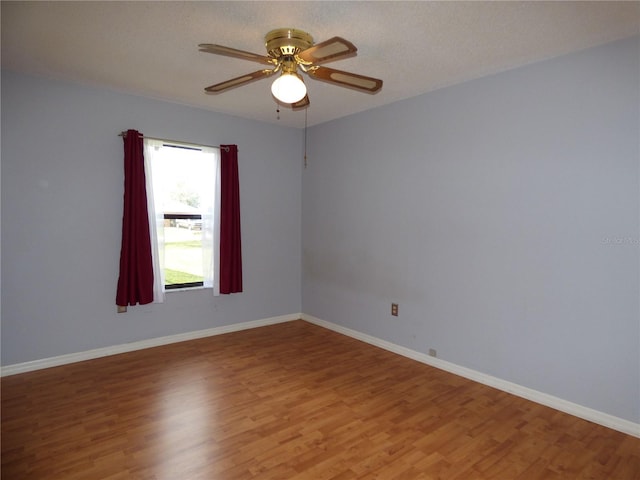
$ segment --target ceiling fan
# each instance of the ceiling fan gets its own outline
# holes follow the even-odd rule
[[[281,73],[272,85],[272,93],[276,99],[283,103],[288,104],[294,109],[306,108],[310,103],[304,83],[298,70],[318,80],[368,93],[375,93],[382,88],[383,80],[325,67],[320,65],[329,62],[344,59],[355,55],[358,49],[350,42],[340,37],[335,37],[315,45],[312,36],[305,31],[289,28],[281,28],[270,31],[265,37],[265,46],[269,56],[261,55],[215,44],[199,44],[199,51],[238,58],[272,66],[268,69],[263,69],[204,88],[207,93],[219,93],[279,73]]]

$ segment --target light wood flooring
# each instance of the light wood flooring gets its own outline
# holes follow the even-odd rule
[[[196,340],[2,378],[2,479],[111,480],[119,479],[208,480],[260,479],[265,480],[428,479],[467,480],[640,479],[640,440],[428,366],[301,321],[297,321]]]

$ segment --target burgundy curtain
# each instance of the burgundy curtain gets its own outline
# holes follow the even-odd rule
[[[125,177],[121,251],[120,260],[120,271],[117,289],[116,304],[122,306],[151,303],[153,299],[153,269],[146,194],[142,135],[137,130],[128,130],[124,138],[124,170]]]
[[[220,244],[220,293],[225,294],[242,292],[242,269],[241,246],[239,186],[237,151],[237,145],[221,145],[221,167]]]

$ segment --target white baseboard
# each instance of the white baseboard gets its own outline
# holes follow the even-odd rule
[[[301,318],[308,322],[331,330],[420,362],[492,387],[592,422],[636,437],[640,438],[640,424],[617,417],[550,395],[461,366],[392,343],[303,313]]]
[[[224,326],[215,327],[208,329],[155,338],[146,340],[85,351],[5,366],[1,367],[1,376],[8,376],[87,360],[159,346],[238,331],[286,322],[301,319],[301,313],[293,314],[262,319]]]

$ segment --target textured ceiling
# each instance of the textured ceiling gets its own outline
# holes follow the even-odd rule
[[[355,57],[331,63],[331,67],[383,79],[385,85],[377,95],[366,94],[328,84],[305,77],[312,106],[308,110],[308,125],[314,125],[457,83],[640,33],[640,2],[334,2],[324,1],[302,2],[1,2],[2,68],[114,89],[287,126],[304,127],[305,112],[282,108],[279,121],[276,116],[276,105],[270,94],[271,80],[263,80],[217,95],[204,94],[203,87],[260,69],[252,62],[199,52],[198,43],[215,43],[264,55],[264,35],[273,28],[290,27],[308,31],[317,43],[337,35],[354,43],[359,51]]]

